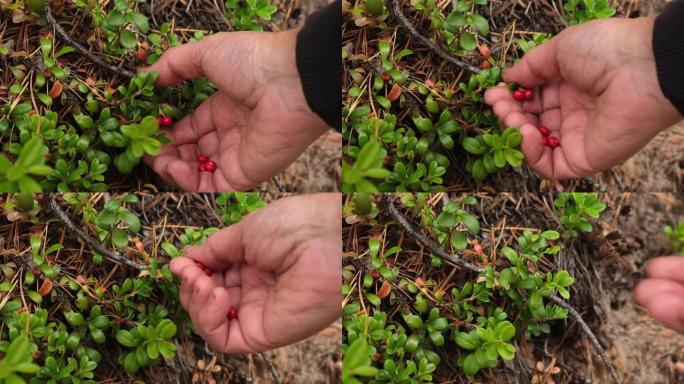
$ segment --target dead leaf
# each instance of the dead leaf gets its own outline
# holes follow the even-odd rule
[[[49,294],[51,291],[53,287],[53,283],[52,282],[49,278],[45,278],[38,292],[41,296],[45,296]]]
[[[389,295],[391,291],[391,286],[390,284],[386,279],[381,286],[377,293],[377,295],[381,300]]]
[[[63,88],[62,84],[58,79],[53,85],[48,95],[50,98],[54,99],[60,96],[63,90]]]
[[[393,102],[394,101],[398,99],[401,94],[401,88],[396,82],[392,87],[390,91],[387,96],[388,99]]]

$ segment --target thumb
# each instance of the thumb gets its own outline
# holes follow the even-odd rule
[[[550,41],[538,46],[533,49],[522,58],[519,63],[504,71],[503,76],[504,81],[511,83],[517,83],[527,88],[532,88],[540,86],[561,76],[557,56],[557,50],[559,39],[560,38],[556,37]]]
[[[164,52],[160,59],[150,67],[143,69],[145,72],[154,71],[158,72],[159,76],[156,83],[159,86],[172,86],[186,80],[190,80],[200,78],[206,76],[204,65],[204,59],[210,49],[212,38],[208,37],[199,41],[186,44],[177,47],[171,48]]]
[[[243,230],[243,221],[227,227],[209,236],[205,242],[201,245],[186,248],[185,256],[200,262],[209,268],[215,271],[222,271],[234,264],[242,263],[244,259]]]

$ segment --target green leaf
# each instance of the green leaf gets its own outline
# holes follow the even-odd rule
[[[471,334],[462,332],[458,332],[454,337],[454,341],[462,348],[467,350],[471,350],[476,349],[479,345],[479,343]]]
[[[116,215],[113,211],[105,209],[98,214],[95,220],[95,224],[99,227],[105,229],[109,228],[116,223]]]
[[[460,46],[467,51],[473,51],[477,46],[477,44],[476,39],[474,34],[467,32],[462,32],[460,38]]]
[[[157,324],[156,331],[160,337],[166,340],[170,339],[175,336],[177,331],[177,327],[175,323],[168,319],[166,319]]]
[[[159,350],[157,346],[157,342],[151,341],[147,343],[147,353],[151,360],[152,359],[157,359],[159,355]]]
[[[135,12],[131,14],[131,16],[134,23],[135,23],[141,33],[142,32],[143,34],[147,34],[149,30],[149,23],[148,18],[144,15],[138,12]]]
[[[487,19],[480,15],[475,13],[474,13],[470,15],[470,20],[473,25],[478,29],[479,33],[485,36],[489,35],[489,27]]]
[[[503,341],[507,341],[511,339],[515,336],[516,330],[513,324],[507,321],[505,321],[498,324],[495,329],[495,332],[498,338]]]
[[[464,233],[460,231],[453,231],[450,236],[450,242],[452,246],[453,247],[459,250],[462,250],[466,248],[468,243],[466,237]]]
[[[116,340],[122,345],[129,348],[134,347],[138,345],[138,342],[136,338],[132,335],[130,331],[126,330],[119,330],[116,334]]]
[[[462,145],[465,150],[471,154],[480,155],[484,153],[486,149],[477,139],[471,137],[467,137],[463,139]]]
[[[423,327],[423,321],[419,316],[415,315],[404,315],[404,319],[407,324],[411,329],[415,330],[419,329]]]
[[[116,247],[119,248],[123,248],[127,246],[129,242],[128,236],[124,230],[120,228],[114,228],[111,235],[112,244]]]
[[[468,213],[463,213],[460,215],[460,219],[467,228],[470,233],[474,235],[477,235],[480,231],[480,227],[478,219],[473,215]]]
[[[137,233],[140,231],[141,225],[140,220],[137,215],[131,212],[127,211],[122,214],[124,220],[129,227],[129,228],[132,232]]]
[[[85,320],[82,314],[78,312],[71,311],[69,312],[65,312],[64,315],[67,320],[72,327],[78,327],[82,326],[85,322]]]
[[[513,345],[505,343],[501,343],[497,344],[497,351],[500,356],[505,360],[512,360],[515,356],[516,349]]]
[[[133,32],[129,30],[125,29],[121,31],[120,38],[120,42],[123,47],[129,49],[133,49],[137,47],[137,38],[134,32]]]

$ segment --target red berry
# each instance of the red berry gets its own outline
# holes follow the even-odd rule
[[[521,102],[525,100],[525,96],[524,91],[520,90],[517,90],[513,92],[513,97],[516,101]]]
[[[209,157],[206,155],[202,154],[198,154],[196,158],[199,163],[205,163],[209,161]]]
[[[163,117],[158,117],[158,122],[160,126],[168,127],[173,125],[173,118],[169,116],[161,116]]]
[[[548,139],[548,146],[553,149],[560,146],[560,142],[558,138],[554,136],[550,136]]]
[[[374,279],[378,279],[380,276],[379,272],[376,270],[372,270],[370,273],[371,277]]]
[[[233,307],[230,307],[228,314],[228,319],[237,319],[238,317],[238,312],[237,308]]]
[[[530,89],[526,89],[522,92],[524,93],[524,98],[526,101],[530,101],[534,100],[534,90]]]
[[[215,162],[210,160],[203,164],[206,171],[209,172],[214,172],[217,168],[217,166]]]
[[[206,163],[202,163],[198,164],[197,170],[200,172],[202,172],[207,171],[206,167]]]
[[[543,137],[542,140],[543,145],[548,146],[549,146],[549,138],[547,137]]]
[[[34,266],[32,269],[32,273],[33,272],[35,276],[40,276],[42,272],[40,268],[38,266]]]
[[[539,130],[542,135],[542,136],[547,137],[550,135],[550,131],[547,127],[543,126],[541,126],[540,125]]]

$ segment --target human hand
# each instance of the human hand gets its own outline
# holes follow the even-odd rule
[[[247,216],[241,221],[210,236],[203,245],[186,249],[184,257],[176,257],[171,262],[170,269],[181,280],[180,297],[181,304],[189,313],[196,330],[215,350],[225,353],[249,353],[267,350],[290,344],[315,334],[341,316],[341,209],[341,198],[339,194],[319,194],[280,199]],[[230,307],[238,308],[238,318],[233,320],[226,319]],[[214,272],[208,277],[194,262],[199,261]]]
[[[672,329],[684,333],[684,257],[678,256],[659,257],[650,262],[646,269],[647,278],[638,285],[635,291],[635,300],[647,310],[650,315]]]
[[[591,22],[566,29],[550,41],[532,50],[517,64],[503,73],[504,80],[528,88],[536,88],[535,99],[529,102],[517,103],[508,89],[503,85],[486,91],[485,101],[492,106],[503,127],[519,127],[523,137],[521,148],[530,167],[545,177],[552,179],[566,179],[586,176],[609,169],[632,156],[660,131],[678,122],[682,117],[665,96],[659,86],[652,44],[654,18],[612,19]],[[552,135],[559,137],[561,146],[553,149],[542,144],[542,137],[538,130],[540,123],[550,129]]]
[[[296,30],[277,33],[249,32],[220,33],[167,51],[149,70],[159,72],[157,86],[172,86],[185,80],[206,77],[218,88],[217,92],[167,132],[172,144],[164,146],[157,157],[146,156],[146,163],[167,182],[191,192],[239,191],[250,189],[280,172],[293,162],[311,143],[328,129],[324,121],[310,110],[304,95],[295,59]],[[199,153],[205,154],[219,166],[215,172],[199,172],[196,157]]]

